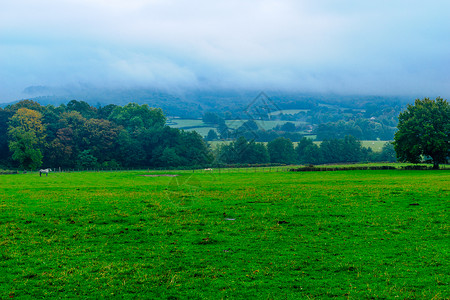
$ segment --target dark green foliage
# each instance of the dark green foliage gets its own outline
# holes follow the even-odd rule
[[[207,145],[196,132],[185,132],[165,125],[166,119],[161,109],[150,108],[149,106],[130,103],[124,106],[110,105],[97,109],[82,101],[73,100],[66,105],[55,107],[51,105],[41,107],[38,103],[31,101],[21,101],[0,111],[0,137],[4,137],[3,141],[9,142],[10,153],[0,141],[0,162],[8,163],[9,157],[18,161],[23,168],[38,168],[43,160],[46,166],[67,168],[134,167],[159,167],[168,166],[172,167],[202,165],[209,164],[213,159]],[[38,135],[34,130],[29,130],[21,125],[31,123],[20,121],[28,119],[40,124]],[[10,128],[8,136],[5,131],[7,123]]]
[[[216,152],[217,160],[218,163],[233,164],[247,164],[268,163],[270,160],[269,155],[267,149],[265,145],[260,143],[256,143],[253,139],[249,142],[243,137],[241,137],[228,145],[224,145],[220,147]]]
[[[94,118],[97,116],[97,109],[94,107],[90,106],[87,102],[74,100],[72,100],[67,104],[66,109],[68,112],[73,111],[80,113],[85,119]]]
[[[297,159],[300,164],[314,164],[347,163],[364,162],[362,161],[375,162],[379,161],[390,162],[396,162],[395,154],[392,143],[386,143],[383,147],[381,152],[374,152],[369,148],[363,147],[360,141],[352,136],[345,136],[344,139],[332,139],[323,141],[319,146],[310,139],[304,138],[299,142],[296,148]]]
[[[318,140],[323,140],[336,138],[341,139],[348,135],[354,136],[359,139],[370,140],[392,140],[395,132],[395,127],[388,126],[375,120],[359,118],[358,119],[349,121],[341,120],[337,122],[329,122],[320,124],[315,131]]]
[[[440,163],[445,163],[448,159],[450,155],[450,104],[445,100],[438,97],[435,101],[425,97],[423,100],[417,99],[414,105],[408,105],[407,109],[399,115],[399,119],[398,130],[395,135],[395,140],[394,144],[397,155],[399,161],[417,163],[421,161],[423,156],[427,156],[431,158],[434,168],[438,169]]]
[[[296,162],[296,155],[293,143],[288,138],[280,137],[270,142],[269,142],[267,146],[271,162],[273,163],[292,164]]]
[[[82,169],[91,168],[96,168],[100,165],[98,165],[98,160],[95,156],[90,154],[91,151],[89,150],[84,150],[78,155],[77,160],[77,167]]]
[[[13,112],[6,110],[4,110],[0,108],[0,164],[4,164],[4,165],[8,164],[8,161],[10,157],[10,154],[8,146],[8,138],[7,134],[8,124],[9,119],[13,116]]]
[[[213,141],[218,139],[218,136],[215,130],[211,129],[208,132],[208,133],[205,139],[207,140],[205,141]]]
[[[378,159],[378,161],[391,162],[397,162],[395,149],[393,143],[390,142],[383,145],[382,150]]]
[[[326,140],[321,143],[320,148],[322,154],[322,158],[324,163],[343,163],[358,162],[363,160],[363,150],[360,141],[355,138],[351,136],[347,136],[343,139],[338,139]]]
[[[224,124],[225,122],[224,120],[215,113],[211,112],[207,112],[203,115],[202,119],[204,123],[216,125]]]
[[[148,129],[154,127],[160,127],[165,125],[166,119],[161,109],[157,108],[150,108],[147,104],[139,105],[135,103],[130,103],[122,107],[118,106],[112,109],[109,115],[108,119],[114,122],[119,125],[121,125],[131,133],[133,133],[137,130],[141,130],[143,128]]]
[[[280,129],[281,131],[294,132],[296,131],[296,127],[294,123],[290,122],[287,122],[281,126]]]
[[[297,157],[300,164],[313,164],[313,165],[322,163],[323,159],[321,150],[318,145],[314,144],[312,140],[308,138],[303,138],[298,144],[296,148]]]

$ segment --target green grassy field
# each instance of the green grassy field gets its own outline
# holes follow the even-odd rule
[[[189,131],[197,131],[201,136],[206,136],[210,129],[217,131],[217,128],[213,127],[208,124],[204,123],[201,119],[170,119],[169,126],[176,128],[183,129]],[[273,121],[269,121],[255,120],[259,127],[265,130],[270,130],[278,125],[282,125],[289,121],[279,121],[281,120]],[[227,120],[226,123],[230,128],[236,129],[243,125],[246,120]],[[295,121],[291,123],[298,125],[303,125],[307,123],[303,122]]]
[[[302,112],[306,113],[311,110],[305,109],[288,109],[286,110],[281,110],[269,113],[270,116],[274,116],[282,114],[293,115]]]
[[[170,123],[168,124],[172,127],[177,128],[191,127],[202,126],[206,126],[206,124],[200,119],[172,119]]]
[[[254,120],[261,129],[266,130],[270,130],[277,126],[278,125],[283,125],[290,121],[274,120],[275,121],[267,120]],[[226,125],[230,128],[236,129],[243,125],[247,120],[226,120]],[[307,124],[306,122],[296,121],[291,121],[291,123],[293,123],[298,126]]]
[[[40,177],[35,173],[0,176],[0,298],[72,298],[205,299],[239,298],[266,299],[324,299],[332,297],[346,299],[450,299],[449,237],[450,171],[399,171],[287,172],[256,172],[241,170],[233,173],[205,173],[188,171],[168,172],[179,177],[144,177],[149,172],[52,173],[47,177]]]
[[[169,126],[176,128],[194,130],[192,129],[204,128],[208,127],[213,128],[209,124],[205,123],[200,119],[180,119],[176,118],[169,121]],[[289,121],[274,120],[276,121],[260,120],[255,120],[259,127],[265,130],[269,130],[272,129],[278,125],[283,125]],[[226,120],[226,125],[231,128],[236,129],[244,124],[248,120]],[[302,125],[306,124],[305,122],[295,121],[291,122],[297,125]]]
[[[373,152],[381,152],[384,145],[390,141],[361,141],[363,147],[371,148]]]

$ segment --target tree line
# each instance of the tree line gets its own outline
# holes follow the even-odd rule
[[[112,104],[102,107],[94,107],[85,102],[73,100],[67,103],[56,106],[50,105],[42,106],[38,103],[30,100],[24,100],[0,110],[0,164],[6,167],[29,169],[37,169],[43,165],[64,168],[172,167],[193,167],[211,165],[215,163],[228,164],[254,164],[265,163],[288,164],[296,163],[313,164],[340,162],[375,161],[379,160],[390,161],[395,160],[395,156],[392,152],[392,145],[386,145],[381,154],[372,152],[369,148],[364,148],[358,140],[350,136],[340,139],[325,140],[319,146],[304,137],[296,147],[290,138],[274,136],[269,143],[259,143],[247,135],[248,130],[236,131],[243,133],[232,142],[220,146],[213,150],[198,133],[185,131],[167,126],[165,117],[161,109],[132,103],[122,106]]]
[[[166,119],[161,109],[130,103],[124,106],[112,105],[96,108],[83,101],[72,100],[66,105],[62,104],[56,107],[52,105],[42,106],[36,102],[28,100],[24,100],[0,110],[0,164],[7,167],[14,167],[26,169],[36,169],[43,165],[48,166],[67,168],[79,168],[152,167],[167,167],[200,165],[212,163],[213,158],[207,144],[198,133],[179,130],[165,125]]]
[[[391,162],[396,162],[396,155],[394,147],[391,143],[386,143],[383,147],[381,152],[373,152],[371,148],[363,147],[360,141],[351,136],[347,136],[343,139],[332,139],[323,141],[319,144],[315,143],[309,138],[303,138],[296,146],[290,139],[283,137],[279,137],[268,143],[259,143],[241,136],[236,140],[227,144],[220,145],[214,150],[214,155],[219,163],[228,164],[259,164],[263,163],[286,164],[315,164],[337,163],[372,162],[378,161]]]

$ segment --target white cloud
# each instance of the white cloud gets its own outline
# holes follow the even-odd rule
[[[341,92],[408,93],[420,91],[442,94],[450,93],[448,85],[450,65],[448,54],[450,50],[450,2],[433,0],[427,2],[397,0],[393,1],[320,0],[316,1],[272,0],[227,1],[185,0],[14,0],[0,3],[0,80],[7,83],[0,90],[0,94],[6,94],[7,86],[23,88],[32,84],[60,84],[83,81],[106,84],[156,84],[187,86],[205,84],[240,86],[272,87],[284,89],[321,89]]]

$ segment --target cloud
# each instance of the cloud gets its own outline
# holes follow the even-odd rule
[[[388,94],[430,94],[445,96],[450,93],[450,61],[448,57],[450,50],[450,4],[446,1],[383,1],[281,0],[217,1],[195,0],[66,0],[54,1],[15,0],[0,4],[0,80],[5,83],[0,89],[0,99],[10,97],[30,85],[60,85],[83,82],[101,85],[128,86],[135,84],[139,86],[247,88],[264,89],[270,88],[306,91]]]

